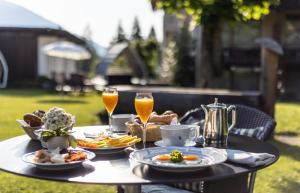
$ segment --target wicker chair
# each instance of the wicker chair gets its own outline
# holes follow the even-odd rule
[[[236,105],[237,115],[235,128],[249,128],[264,127],[263,132],[259,133],[261,134],[257,136],[257,139],[265,141],[266,140],[270,138],[273,134],[276,124],[276,123],[272,117],[261,111],[257,109],[250,107],[242,105]],[[201,120],[203,120],[205,116],[204,112],[201,108],[197,108],[187,112],[179,121],[183,124],[201,124]],[[229,120],[231,120],[231,117],[229,117]]]

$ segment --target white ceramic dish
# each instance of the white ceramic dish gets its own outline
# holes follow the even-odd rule
[[[139,150],[131,153],[130,155],[130,159],[142,164],[146,164],[155,169],[168,172],[191,172],[212,166],[218,164],[225,162],[227,158],[226,154],[225,154],[217,149],[213,148],[206,148],[184,147],[179,147],[172,146],[168,147],[161,147],[147,148],[143,150]],[[182,164],[178,163],[157,163],[151,160],[157,155],[164,154],[168,154],[175,149],[180,151],[186,155],[190,154],[197,155],[200,159],[199,163],[191,165]]]
[[[122,152],[127,148],[131,146],[117,147],[101,148],[92,148],[80,146],[78,144],[78,147],[86,150],[89,151],[93,152],[98,155],[105,154],[113,154]],[[81,137],[77,137],[76,139],[80,139],[87,140],[88,138],[86,137],[86,133],[84,133],[85,137],[86,138]],[[119,134],[113,134],[111,135],[116,137],[119,136],[123,136]]]
[[[29,164],[35,165],[37,168],[45,170],[67,170],[75,168],[81,166],[84,161],[93,159],[95,156],[96,155],[92,152],[87,151],[83,150],[77,150],[80,151],[84,151],[85,154],[86,152],[87,158],[88,159],[84,160],[77,161],[65,163],[38,163],[34,161],[34,157],[36,152],[33,152],[23,155],[22,158],[23,161]],[[76,151],[75,149],[74,151]]]
[[[86,150],[94,153],[98,155],[104,154],[108,155],[106,154],[112,154],[124,152],[125,149],[131,146],[120,147],[104,148],[90,148],[86,147],[78,146],[79,147]]]
[[[164,141],[163,140],[159,140],[159,141],[154,142],[154,146],[155,145],[159,147],[167,147],[164,143]],[[186,147],[194,147],[196,144],[196,142],[192,142],[192,140],[190,143],[186,144],[185,148]]]

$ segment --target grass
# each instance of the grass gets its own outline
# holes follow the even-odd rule
[[[32,112],[37,109],[41,109],[46,110],[54,106],[62,107],[68,112],[76,115],[76,126],[92,125],[99,124],[99,120],[96,115],[103,107],[99,97],[95,93],[84,96],[61,96],[38,90],[0,90],[0,141],[15,136],[25,134],[19,126],[15,119],[22,119],[23,114]],[[25,193],[82,193],[86,192],[91,193],[108,193],[117,192],[114,186],[85,185],[66,183],[61,183],[22,177],[6,173],[0,171],[0,193],[16,193],[20,192]]]
[[[77,126],[84,125],[91,125],[99,123],[96,114],[102,107],[99,96],[95,94],[90,94],[86,96],[59,96],[38,90],[0,90],[0,140],[24,134],[15,120],[22,117],[24,113],[32,112],[37,109],[47,109],[54,106],[58,106],[64,108],[69,112],[77,116]],[[275,139],[270,141],[273,144],[280,150],[281,156],[278,162],[272,166],[259,172],[256,180],[255,193],[295,193],[300,191],[300,147],[295,145],[289,145]],[[27,178],[0,172],[0,193],[13,193],[17,192],[28,193],[82,193],[86,192],[93,193],[107,193],[116,192],[115,188],[111,186],[85,185],[62,183]],[[276,130],[280,134],[287,134],[296,137],[300,140],[300,104],[294,103],[278,103],[276,106],[276,119],[278,124]]]
[[[281,154],[280,158],[277,163],[276,163],[270,167],[259,172],[256,180],[255,189],[255,193],[294,193],[299,192],[300,188],[300,146],[287,144],[276,139],[276,136],[274,140],[269,141],[278,148]],[[277,122],[276,135],[286,135],[297,138],[297,140],[300,140],[300,103],[278,103],[276,106],[276,113],[275,117]]]

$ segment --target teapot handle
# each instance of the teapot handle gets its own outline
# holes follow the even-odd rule
[[[235,125],[236,123],[236,106],[232,105],[230,105],[227,110],[228,110],[229,113],[231,110],[232,114],[232,123],[228,129],[229,132]]]

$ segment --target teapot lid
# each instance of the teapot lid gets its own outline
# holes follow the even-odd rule
[[[222,103],[218,103],[218,98],[215,98],[215,99],[214,103],[207,105],[209,108],[227,108],[226,104]]]

